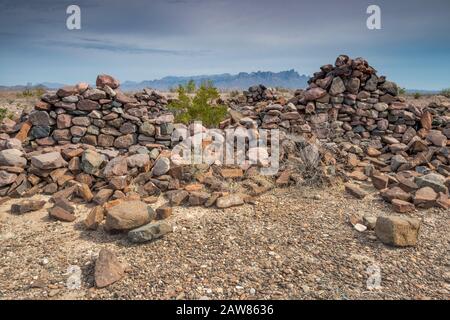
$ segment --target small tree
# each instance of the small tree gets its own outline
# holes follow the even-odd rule
[[[227,106],[214,104],[214,101],[220,97],[219,93],[216,88],[210,82],[209,85],[202,84],[197,91],[195,97],[191,99],[187,94],[186,89],[182,86],[179,87],[178,92],[178,100],[172,102],[168,107],[175,111],[176,116],[175,120],[184,124],[188,124],[194,121],[201,121],[206,127],[217,127],[220,122],[224,120],[227,114]]]

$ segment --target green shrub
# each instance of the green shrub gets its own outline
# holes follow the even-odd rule
[[[194,80],[192,78],[186,85],[186,89],[187,93],[194,93],[196,90],[196,85]]]
[[[421,96],[422,95],[418,92],[417,91],[414,95],[414,99],[419,99]]]
[[[6,117],[8,116],[8,110],[5,108],[0,108],[0,121],[3,121],[5,118]]]
[[[220,97],[219,93],[212,83],[203,83],[197,91],[194,98],[190,98],[188,95],[184,87],[180,86],[178,90],[178,100],[171,102],[169,108],[175,112],[175,121],[187,124],[191,123],[194,121],[201,121],[204,126],[211,127],[217,127],[220,122],[224,120],[227,114],[227,106],[214,104],[214,101]]]
[[[399,88],[399,95],[404,95],[406,93],[406,89],[404,88]]]
[[[450,88],[446,88],[448,89],[444,89],[441,91],[441,95],[446,96],[444,97],[450,98]]]

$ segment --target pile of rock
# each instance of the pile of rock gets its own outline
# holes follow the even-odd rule
[[[248,90],[243,92],[243,94],[246,98],[245,102],[251,104],[256,103],[262,101],[275,100],[279,97],[278,96],[275,89],[271,88],[269,88],[261,84],[260,85],[256,85],[249,88]]]
[[[353,59],[341,54],[333,65],[325,65],[310,79],[308,89],[295,91],[295,97],[288,101],[281,99],[274,101],[266,99],[253,104],[243,103],[234,106],[231,115],[235,123],[242,125],[252,123],[257,127],[268,129],[279,129],[285,132],[312,135],[322,140],[322,144],[333,148],[336,161],[336,171],[343,172],[348,178],[360,181],[369,181],[373,176],[375,181],[382,179],[386,182],[384,187],[399,186],[412,194],[403,197],[420,207],[429,206],[432,202],[439,207],[448,208],[448,185],[450,173],[450,105],[433,103],[423,108],[407,104],[399,95],[399,87],[394,83],[386,80],[385,76],[378,76],[375,70],[362,58]],[[428,189],[423,190],[417,195],[416,190],[420,189],[415,180],[421,181],[429,172],[433,174],[432,179],[439,182],[439,187],[432,192]],[[366,193],[348,185],[349,192],[361,199]],[[432,199],[425,206],[421,198],[426,194],[426,199]],[[407,209],[395,207],[401,212]]]
[[[5,120],[0,127],[0,197],[27,197],[41,192],[52,196],[53,207],[49,211],[50,216],[61,221],[75,221],[76,215],[72,202],[96,203],[85,222],[87,229],[95,229],[103,223],[108,230],[139,230],[130,232],[131,241],[144,241],[156,238],[170,229],[153,220],[167,219],[171,214],[172,207],[182,205],[225,208],[241,205],[276,186],[286,186],[303,178],[298,175],[298,164],[313,155],[308,142],[320,138],[324,147],[319,160],[306,167],[308,171],[315,166],[326,174],[338,172],[360,184],[370,181],[380,191],[383,198],[392,203],[397,212],[407,212],[416,208],[449,208],[450,170],[450,121],[449,106],[431,105],[427,108],[412,107],[399,98],[397,85],[377,75],[365,60],[339,56],[334,66],[326,65],[311,79],[309,88],[297,91],[293,99],[287,100],[262,85],[250,88],[243,103],[230,102],[230,118],[221,123],[221,128],[230,128],[259,139],[258,129],[280,129],[281,169],[275,179],[259,176],[257,167],[265,166],[270,155],[267,149],[254,148],[247,151],[246,160],[257,153],[259,161],[254,165],[227,167],[220,163],[196,165],[174,163],[171,150],[181,139],[173,139],[172,133],[177,129],[187,132],[189,140],[200,134],[203,148],[212,142],[204,128],[174,124],[174,115],[167,110],[168,101],[157,92],[147,89],[130,96],[120,93],[118,80],[106,75],[99,75],[94,89],[83,83],[45,94],[32,112],[23,116],[21,124]],[[41,203],[22,202],[13,212],[20,213],[43,207]],[[163,193],[168,202],[154,212],[148,211],[148,204],[156,202]],[[360,199],[367,194],[355,184],[347,184],[347,191]],[[131,217],[127,208],[132,205],[137,216]],[[296,154],[298,147],[303,149],[303,154]],[[296,160],[290,163],[283,161],[287,158]]]
[[[146,89],[130,97],[124,94],[118,90],[119,82],[108,75],[100,75],[96,80],[97,88],[92,88],[84,83],[73,86],[64,87],[55,92],[47,92],[36,105],[34,111],[23,117],[24,122],[17,137],[25,142],[29,141],[34,146],[52,146],[57,144],[62,145],[73,143],[82,143],[105,148],[113,147],[117,149],[126,149],[133,145],[138,144],[158,143],[170,147],[170,136],[173,129],[173,115],[166,110],[168,102],[162,95],[155,91]]]

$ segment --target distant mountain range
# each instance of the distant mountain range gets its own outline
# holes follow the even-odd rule
[[[306,87],[309,76],[301,75],[294,70],[290,70],[279,72],[261,71],[249,73],[243,72],[234,75],[226,73],[227,74],[206,75],[177,77],[179,76],[170,76],[154,80],[146,80],[141,82],[131,81],[126,81],[122,83],[120,88],[125,91],[136,91],[145,88],[151,88],[159,90],[168,90],[187,83],[191,79],[195,81],[197,86],[206,81],[211,80],[217,88],[225,90],[244,90],[253,85],[262,84],[269,87],[281,87],[291,89],[303,88]],[[23,90],[30,88],[44,87],[48,89],[56,89],[65,85],[61,83],[44,82],[37,85],[22,85],[7,87],[9,86],[0,86],[0,90]]]
[[[138,82],[128,81],[121,84],[121,88],[124,90],[140,90],[147,87],[159,90],[167,90],[171,88],[175,88],[179,85],[186,84],[189,80],[194,80],[197,86],[206,81],[211,80],[217,88],[227,90],[237,89],[238,90],[243,90],[248,89],[251,85],[263,84],[269,87],[280,87],[292,89],[302,88],[306,87],[309,76],[304,75],[300,75],[294,70],[276,72],[263,72],[261,71],[249,73],[243,72],[233,75],[229,74],[207,75],[184,77],[169,76],[156,80]]]
[[[309,76],[300,74],[293,69],[291,70],[278,72],[262,71],[248,73],[244,72],[232,75],[227,73],[223,74],[192,76],[168,76],[160,79],[152,80],[147,80],[139,82],[133,81],[126,81],[121,84],[122,91],[137,91],[146,88],[151,88],[164,91],[186,84],[189,80],[194,80],[197,86],[206,81],[211,80],[216,87],[223,90],[245,90],[254,85],[262,84],[269,87],[279,87],[289,89],[297,89],[306,87]],[[0,86],[0,91],[5,90],[9,90],[22,91],[26,89],[42,88],[49,89],[56,89],[64,86],[66,84],[50,82],[45,82],[35,85],[29,84],[25,85],[7,86]],[[440,91],[436,90],[406,89],[406,92],[411,94],[415,93],[426,94],[439,94]]]

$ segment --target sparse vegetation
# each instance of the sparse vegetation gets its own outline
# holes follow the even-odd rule
[[[36,87],[38,88],[30,89],[32,88],[27,88],[21,92],[18,92],[16,96],[18,97],[16,98],[27,98],[36,97],[40,97],[46,92],[45,89],[44,89],[40,87]]]
[[[240,94],[238,90],[234,90],[230,91],[229,95],[231,98],[235,98],[236,97],[240,95],[238,94]]]
[[[13,117],[13,114],[9,112],[9,110],[5,108],[1,107],[0,110],[0,121],[2,121],[6,118],[12,119],[11,118]]]
[[[446,88],[448,89],[444,89],[441,91],[441,95],[446,96],[444,97],[450,98],[450,88]]]
[[[400,95],[404,95],[406,93],[406,89],[401,87],[399,89],[399,93]]]
[[[421,96],[422,95],[418,92],[417,91],[414,95],[414,99],[419,99]]]
[[[201,121],[205,126],[212,127],[217,127],[219,123],[225,119],[227,112],[226,106],[214,104],[214,101],[220,97],[218,90],[212,85],[212,82],[208,82],[202,84],[193,98],[190,98],[186,89],[183,85],[178,88],[178,99],[170,104],[169,108],[173,110],[176,115],[176,122],[180,122],[186,124],[192,123],[194,121]]]

